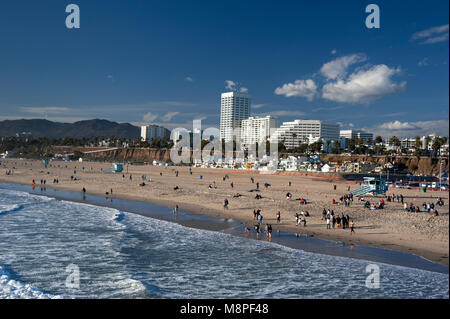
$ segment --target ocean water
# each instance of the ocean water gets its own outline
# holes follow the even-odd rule
[[[223,233],[189,228],[178,224],[102,207],[53,199],[24,192],[0,188],[0,298],[449,298],[449,275],[405,267],[378,263],[380,283],[379,288],[367,288],[366,283],[366,267],[373,262],[343,257],[325,255],[289,248],[262,240],[258,241]],[[71,285],[73,276],[79,273],[79,287]]]

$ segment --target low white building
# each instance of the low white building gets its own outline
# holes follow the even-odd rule
[[[159,138],[160,139],[165,138],[169,138],[170,136],[170,131],[164,127],[156,125],[144,125],[146,126],[141,126],[141,139],[144,141],[150,141],[153,139]]]
[[[326,139],[327,138],[334,140],[339,139],[339,124],[330,123],[319,120],[296,120],[292,122],[284,122],[276,132],[271,137],[271,141],[283,142],[287,149],[292,149],[297,147],[303,143],[309,143],[310,138]]]

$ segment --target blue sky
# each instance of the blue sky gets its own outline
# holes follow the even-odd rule
[[[232,82],[252,95],[252,115],[272,114],[284,121],[302,118],[327,120],[341,123],[343,128],[364,128],[382,135],[412,136],[433,133],[448,135],[449,79],[448,1],[225,1],[114,1],[74,0],[20,1],[3,2],[0,14],[0,119],[39,118],[68,122],[84,119],[100,118],[137,124],[158,123],[171,128],[181,126],[190,127],[193,119],[203,119],[203,126],[218,126],[221,95]],[[78,4],[81,12],[81,29],[67,29],[65,7],[71,3]],[[365,6],[375,2],[380,8],[380,29],[367,29]]]

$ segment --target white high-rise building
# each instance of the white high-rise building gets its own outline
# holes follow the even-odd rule
[[[340,127],[339,124],[329,123],[319,120],[296,120],[292,122],[284,122],[278,130],[271,136],[271,140],[274,141],[283,142],[287,149],[293,149],[303,143],[309,143],[311,139],[319,138],[322,139],[339,140]]]
[[[278,118],[275,118],[269,115],[265,117],[250,117],[246,119],[241,121],[241,142],[244,147],[249,145],[256,144],[256,142],[267,141],[271,134],[271,128],[273,132],[273,130],[280,127],[280,122]]]
[[[146,126],[141,126],[141,139],[144,141],[150,141],[155,138],[160,138],[158,139],[166,138],[170,137],[170,131],[166,128],[161,126],[155,125],[144,125]]]
[[[237,92],[233,91],[234,92],[221,93],[221,103],[220,126],[220,136],[221,140],[223,139],[227,142],[233,140],[233,132],[236,130],[237,135],[240,135],[241,121],[247,119],[250,115],[250,107],[251,103],[250,99],[250,95],[246,93]],[[236,137],[239,139],[239,136]]]

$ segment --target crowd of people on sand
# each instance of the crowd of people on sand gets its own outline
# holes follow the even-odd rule
[[[255,210],[254,208],[253,212],[254,218],[257,222],[258,223],[254,224],[254,229],[256,234],[256,238],[259,239],[259,235],[261,232],[261,226],[263,222],[263,217],[260,209]],[[266,222],[264,229],[266,234],[266,238],[270,241],[271,241],[272,235],[272,231],[273,229],[271,224],[267,223]],[[247,235],[249,235],[251,231],[250,227],[246,226],[245,225],[244,230]],[[280,212],[278,212],[277,215],[277,222],[281,221],[280,220]]]
[[[435,210],[435,204],[433,203],[427,202],[429,203],[423,202],[421,210],[419,206],[414,205],[414,203],[412,202],[408,205],[409,204],[405,202],[403,205],[404,209],[406,212],[415,213],[419,213],[421,212],[426,213],[430,213],[435,216],[438,216],[439,214],[437,210],[436,208]],[[440,198],[439,200],[441,201],[442,199]]]
[[[346,216],[343,212],[340,216],[337,214],[335,214],[334,210],[327,209],[323,208],[322,215],[322,220],[326,220],[326,228],[329,229],[341,228],[343,229],[350,228],[352,234],[353,232],[354,234],[354,228],[355,224],[353,220],[350,220],[350,218],[348,214]]]

